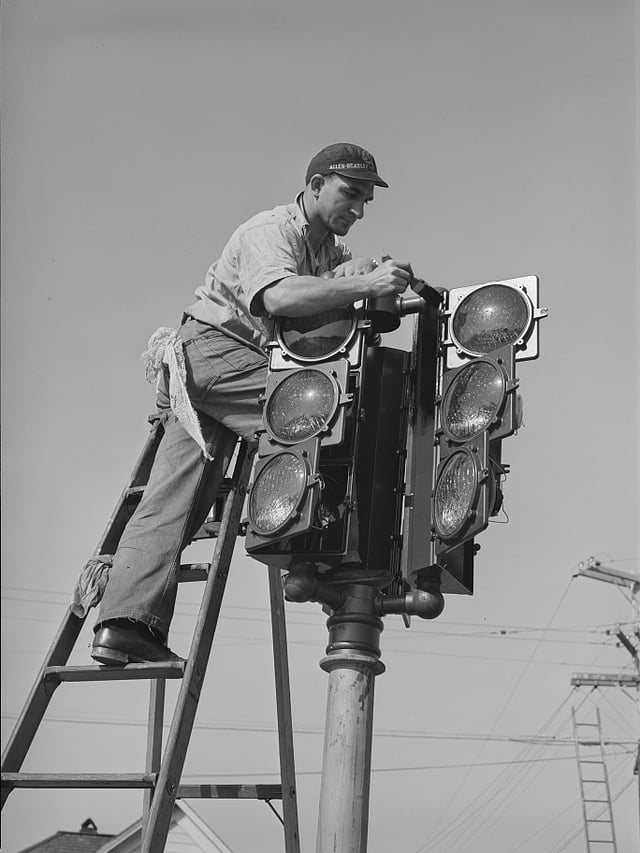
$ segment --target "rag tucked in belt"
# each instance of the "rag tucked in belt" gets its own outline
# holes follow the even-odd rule
[[[167,366],[169,370],[169,395],[171,408],[180,424],[197,443],[208,460],[213,459],[204,441],[198,416],[193,407],[186,388],[186,371],[182,340],[177,330],[161,327],[155,331],[149,340],[147,350],[140,356],[144,364],[147,381],[160,383],[163,367]]]

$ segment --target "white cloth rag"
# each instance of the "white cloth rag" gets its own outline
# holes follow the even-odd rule
[[[180,424],[197,443],[208,461],[214,458],[209,452],[202,434],[201,426],[186,389],[186,372],[182,340],[176,330],[164,327],[156,329],[149,340],[147,349],[142,355],[147,381],[156,383],[157,388],[161,379],[163,364],[169,368],[169,388],[170,406]]]

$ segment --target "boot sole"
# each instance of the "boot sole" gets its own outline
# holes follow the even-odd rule
[[[100,664],[108,666],[121,666],[130,663],[147,663],[151,664],[156,663],[166,663],[179,662],[184,663],[184,659],[178,656],[164,658],[157,660],[152,660],[138,656],[122,652],[108,647],[99,647],[92,648],[91,657]]]
[[[125,665],[131,662],[141,662],[141,658],[134,658],[127,654],[107,647],[96,647],[92,649],[91,657],[99,663],[105,665]]]

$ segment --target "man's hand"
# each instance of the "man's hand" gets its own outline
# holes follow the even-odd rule
[[[372,271],[378,266],[377,261],[372,258],[355,258],[341,264],[333,270],[333,277],[335,278],[348,276],[363,275]]]
[[[403,293],[412,281],[414,275],[409,261],[401,261],[388,258],[364,276],[371,289],[370,297],[394,296]]]

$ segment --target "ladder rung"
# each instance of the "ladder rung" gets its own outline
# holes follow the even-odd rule
[[[61,774],[39,773],[2,773],[2,786],[14,788],[151,788],[155,785],[157,777],[156,773],[134,774]]]
[[[105,774],[19,773],[2,773],[2,787],[21,788],[99,788],[122,789],[144,789],[153,788],[157,779],[157,773],[131,774]],[[278,784],[210,784],[190,785],[179,785],[177,796],[185,798],[252,799],[269,800],[282,799],[282,786]]]
[[[232,478],[224,478],[217,494],[217,500],[224,499],[228,494],[232,485]],[[127,487],[126,492],[126,497],[139,497],[145,492],[146,484]]]
[[[182,564],[180,567],[179,578],[179,582],[192,582],[206,580],[210,569],[210,563],[195,563],[193,564]]]
[[[186,661],[170,661],[162,663],[137,663],[119,666],[61,666],[47,667],[44,672],[44,680],[50,683],[58,684],[62,682],[114,681],[119,680],[170,679],[183,678]]]
[[[192,541],[203,539],[218,538],[221,522],[219,521],[205,521],[192,537]]]
[[[144,492],[145,488],[144,484],[140,486],[132,486],[126,489],[126,498],[135,497],[140,497]]]
[[[282,786],[278,784],[271,785],[263,784],[226,784],[222,785],[208,784],[186,784],[178,786],[177,798],[205,798],[258,799],[263,800],[282,799]]]
[[[213,521],[206,521],[196,532],[191,538],[191,541],[205,539],[218,538],[221,522],[212,520]],[[248,522],[243,521],[239,524],[237,532],[237,537],[245,537],[247,532]]]

